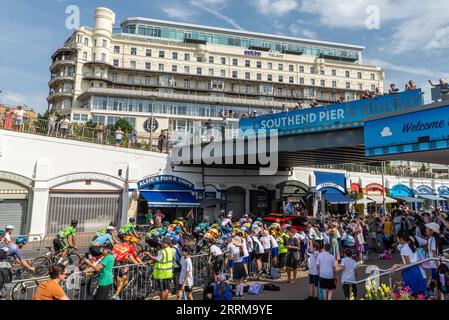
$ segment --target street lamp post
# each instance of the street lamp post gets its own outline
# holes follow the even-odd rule
[[[152,140],[153,135],[154,117],[154,104],[156,97],[157,96],[153,95],[150,98],[152,99],[151,110],[151,116],[150,133],[150,151],[154,150],[153,149],[153,145]]]
[[[385,192],[385,161],[382,161],[382,188],[383,206],[384,212],[386,212],[386,206],[385,208],[386,203]]]

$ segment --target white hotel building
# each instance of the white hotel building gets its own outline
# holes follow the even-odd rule
[[[90,119],[98,123],[113,124],[120,118],[124,118],[137,128],[139,136],[148,136],[148,127],[144,128],[145,121],[153,116],[157,121],[157,129],[153,127],[155,136],[167,129],[169,135],[181,134],[202,127],[209,118],[219,124],[222,110],[227,117],[230,127],[238,127],[238,119],[241,114],[256,111],[260,114],[265,112],[271,107],[281,110],[283,103],[290,107],[302,102],[307,104],[315,99],[321,104],[333,103],[343,94],[348,100],[355,99],[366,89],[383,88],[384,72],[377,66],[363,64],[362,54],[364,47],[345,44],[303,39],[244,31],[142,18],[129,18],[122,22],[119,28],[115,28],[115,13],[106,8],[98,8],[95,13],[94,29],[82,26],[52,56],[50,88],[48,100],[49,106],[62,114],[69,114],[72,121],[86,121]]]

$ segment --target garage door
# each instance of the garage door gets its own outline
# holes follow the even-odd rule
[[[7,225],[12,225],[16,228],[14,234],[19,235],[24,235],[24,229],[26,221],[27,206],[28,200],[0,200],[0,227],[3,227]]]
[[[121,192],[119,193],[91,193],[87,194],[65,193],[50,193],[49,206],[47,217],[46,234],[52,234],[57,233],[68,225],[72,219],[77,219],[78,223],[77,232],[87,232],[96,231],[112,222],[117,223],[120,216],[121,204]]]

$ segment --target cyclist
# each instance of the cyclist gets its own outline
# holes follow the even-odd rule
[[[113,226],[109,226],[106,228],[106,232],[98,236],[91,244],[89,248],[89,253],[93,255],[91,256],[97,257],[97,258],[102,256],[102,249],[101,251],[102,246],[103,246],[108,243],[114,244],[118,243],[114,240],[112,233],[113,233],[115,229]]]
[[[115,259],[115,266],[124,266],[130,262],[137,265],[142,263],[141,259],[139,258],[135,249],[135,244],[139,242],[139,238],[127,235],[124,238],[124,243],[120,243],[114,246],[113,250],[113,254]],[[112,298],[114,300],[120,300],[119,296],[125,282],[127,278],[128,267],[116,269],[117,277],[117,287],[115,292]]]
[[[79,222],[75,219],[71,221],[71,224],[58,233],[53,242],[55,252],[59,259],[58,263],[62,263],[66,257],[68,253],[68,249],[71,247],[77,250],[79,246],[76,246],[76,228],[78,223]]]
[[[133,217],[129,218],[129,222],[121,227],[119,231],[119,235],[118,235],[120,240],[124,241],[124,237],[129,235],[134,237],[139,238],[139,236],[136,231],[135,220],[135,218],[131,218]]]
[[[93,241],[95,241],[96,238],[105,233],[106,233],[108,227],[114,227],[114,229],[116,228],[116,224],[113,222],[112,222],[106,227],[104,227],[97,231],[97,232],[92,240]]]
[[[27,269],[32,272],[35,272],[35,268],[29,265],[27,261],[23,259],[22,248],[26,245],[27,241],[27,239],[28,238],[19,236],[15,240],[15,245],[13,244],[9,245],[8,252],[7,256],[12,258],[19,264]]]
[[[13,243],[11,240],[11,236],[14,230],[14,226],[10,225],[8,225],[5,227],[6,233],[4,239],[4,241],[8,246]]]

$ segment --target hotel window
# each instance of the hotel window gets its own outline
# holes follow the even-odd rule
[[[145,80],[145,85],[147,85],[147,86],[151,84],[151,77],[150,76],[146,76],[144,82]]]
[[[358,75],[358,79],[362,79],[362,72],[358,72],[357,75]]]
[[[103,40],[102,43],[103,47],[106,48],[107,46],[107,40]]]
[[[294,83],[294,77],[290,76],[289,79],[289,83]]]
[[[262,62],[261,61],[257,61],[256,63],[256,67],[258,68],[262,68]]]
[[[376,88],[376,85],[372,84],[374,85],[371,85],[371,91],[374,92]]]
[[[164,71],[164,64],[159,64],[159,65],[158,68],[159,66],[159,71]]]
[[[150,70],[151,70],[151,63],[150,62],[146,62],[145,65],[145,69]]]
[[[321,80],[320,83],[321,86],[324,87],[326,86],[325,80]]]
[[[136,61],[130,61],[130,68],[135,69],[136,69]]]
[[[283,82],[283,77],[284,76],[280,75],[278,77],[278,82]]]
[[[210,64],[211,63],[214,63],[214,56],[209,56],[208,60]]]
[[[237,85],[235,84],[231,84],[231,91],[233,92],[237,92]]]
[[[371,80],[375,80],[375,75],[373,72],[371,75]]]
[[[152,55],[152,50],[150,49],[146,49],[146,55],[147,57],[151,57]]]
[[[232,71],[232,78],[237,78],[238,76],[238,72],[236,71]]]
[[[197,75],[202,75],[202,68],[201,67],[197,67],[197,72],[196,70]]]
[[[305,83],[305,79],[304,78],[300,78],[300,84],[304,85]]]
[[[83,59],[86,60],[87,60],[87,52],[83,52]]]
[[[337,73],[336,69],[332,69],[332,76],[336,76],[337,74]]]
[[[120,53],[120,46],[114,46],[114,53]]]
[[[190,54],[189,53],[185,53],[184,56],[184,60],[186,61],[190,61]]]
[[[101,58],[102,61],[106,61],[106,54],[104,53],[102,53]]]
[[[269,74],[267,76],[267,81],[272,81],[272,76],[273,75]]]
[[[237,66],[238,64],[238,59],[235,59],[235,57],[232,61],[233,66]]]
[[[310,82],[312,86],[315,86],[315,82],[316,84],[315,79],[311,79]]]
[[[119,65],[119,59],[114,59],[113,62],[114,67],[118,67]]]
[[[190,89],[190,80],[186,79],[185,79],[183,83],[185,89]]]
[[[350,89],[351,87],[351,86],[350,82],[346,82],[346,89]]]
[[[350,71],[345,71],[345,77],[348,78],[350,77]]]
[[[214,76],[214,69],[210,69],[212,68],[208,69],[208,75],[210,76]]]
[[[337,88],[337,82],[336,81],[332,81],[332,86],[333,88]]]
[[[128,75],[128,84],[134,84],[134,76],[132,75]]]
[[[176,52],[172,52],[172,59],[177,60],[178,58],[178,53]]]
[[[310,72],[311,74],[315,74],[315,67],[310,67]]]
[[[220,76],[222,77],[226,77],[226,70],[220,70]]]
[[[184,66],[184,73],[189,74],[190,72],[190,67],[188,66]]]
[[[245,78],[246,80],[250,80],[250,72],[245,72]]]
[[[363,90],[363,84],[362,83],[358,83],[358,88],[359,90]]]
[[[250,60],[245,60],[245,67],[250,67]]]
[[[80,114],[73,114],[73,121],[80,121]]]
[[[161,50],[159,52],[159,58],[164,58],[165,56],[165,51]]]
[[[289,65],[289,70],[290,72],[294,72],[294,65],[289,64],[291,65]]]
[[[272,63],[270,62],[267,63],[267,68],[271,70],[272,70]]]
[[[133,47],[131,47],[131,55],[137,55],[137,48]]]
[[[299,71],[300,73],[304,73],[304,66],[299,66]]]
[[[203,61],[202,57],[198,56],[197,58],[197,62],[203,62]]]
[[[221,64],[224,64],[222,65],[226,64],[226,58],[225,57],[221,57]]]
[[[178,73],[177,72],[177,65],[172,65],[172,72]]]
[[[257,73],[256,78],[256,79],[260,81],[261,79],[262,81],[262,77],[261,73]]]
[[[320,75],[325,75],[325,70],[324,69],[320,69]]]
[[[85,46],[89,46],[89,39],[87,38],[84,39],[84,44]]]
[[[78,34],[77,37],[77,41],[78,43],[82,43],[83,36],[80,34]]]
[[[283,69],[283,64],[278,64],[278,69],[282,71]]]

